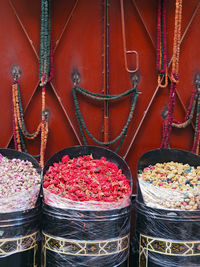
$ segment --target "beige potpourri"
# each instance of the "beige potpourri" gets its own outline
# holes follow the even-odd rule
[[[15,159],[9,159],[5,157],[0,154],[0,213],[14,212],[18,211],[27,210],[35,207],[36,202],[39,194],[40,189],[41,179],[40,175],[34,167],[31,162],[25,160]]]
[[[195,210],[200,209],[200,165],[196,168],[189,165],[171,161],[172,162],[158,163],[153,166],[148,167],[138,173],[138,178],[142,194],[146,205],[157,208],[172,209],[191,210]]]

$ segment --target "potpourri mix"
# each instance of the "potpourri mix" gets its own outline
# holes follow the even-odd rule
[[[14,212],[34,208],[37,200],[40,189],[41,180],[40,175],[34,167],[30,161],[17,159],[9,159],[0,154],[0,213]]]
[[[138,178],[142,194],[144,200],[146,205],[157,208],[173,209],[190,210],[195,210],[200,209],[200,165],[196,168],[189,165],[171,161],[172,162],[158,163],[153,166],[146,167],[138,173]]]
[[[101,159],[93,159],[92,155],[86,155],[71,159],[66,154],[59,163],[54,163],[47,171],[44,175],[43,184],[45,203],[53,206],[65,208],[92,209],[102,209],[119,208],[122,206],[126,206],[130,204],[130,199],[131,191],[130,182],[122,172],[122,170],[118,168],[116,164],[108,161],[105,157],[101,157]]]

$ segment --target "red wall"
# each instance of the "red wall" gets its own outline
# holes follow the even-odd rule
[[[46,159],[62,148],[83,143],[78,127],[73,100],[71,74],[75,68],[80,74],[81,80],[79,86],[93,92],[102,93],[106,85],[109,94],[121,94],[132,87],[130,75],[126,70],[124,64],[120,6],[120,1],[112,0],[72,0],[68,1],[62,0],[57,1],[53,0],[52,29],[52,34],[54,50],[54,78],[47,88],[47,107],[50,111],[49,126],[49,135],[46,153]],[[2,0],[0,4],[0,57],[1,61],[0,66],[1,87],[0,94],[0,126],[1,134],[0,147],[12,147],[12,104],[11,91],[12,79],[9,68],[14,64],[18,64],[22,71],[22,75],[19,80],[21,91],[26,123],[29,131],[34,131],[40,121],[41,101],[41,89],[39,85],[39,67],[40,1],[12,0],[13,1]],[[157,0],[124,0],[125,21],[127,49],[137,51],[139,55],[139,69],[140,81],[138,87],[140,94],[128,132],[119,154],[125,158],[130,166],[135,180],[136,174],[136,165],[140,156],[147,151],[160,146],[163,120],[161,116],[164,107],[168,106],[169,88],[157,88],[156,55]],[[175,108],[175,118],[182,120],[193,89],[193,80],[195,73],[200,71],[200,56],[199,33],[200,14],[199,1],[195,0],[183,1],[182,36],[180,59],[180,80],[177,86],[177,96]],[[126,122],[130,106],[131,96],[107,104],[94,101],[79,95],[80,108],[89,130],[100,140],[104,140],[103,128],[105,108],[108,107],[109,123],[109,140],[114,139],[120,132]],[[171,147],[191,150],[194,132],[192,126],[188,126],[186,129],[178,130],[173,129],[170,143]],[[167,53],[169,62],[172,56],[175,4],[175,0],[168,0],[166,9],[167,29]],[[28,141],[27,145],[30,153],[38,155],[40,139],[33,141]],[[105,38],[105,19],[106,2],[108,3],[107,42]],[[135,58],[130,56],[128,60],[130,67],[135,67]],[[117,143],[108,148],[115,150]],[[95,143],[88,138],[89,145]],[[105,49],[107,53],[107,62],[105,58]]]

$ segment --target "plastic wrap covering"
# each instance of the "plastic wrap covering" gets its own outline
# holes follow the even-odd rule
[[[45,203],[49,205],[54,207],[66,209],[85,210],[109,210],[118,209],[129,206],[131,203],[130,197],[127,197],[117,202],[112,202],[92,201],[73,201],[69,199],[65,198],[63,198],[50,192],[44,188],[43,189],[44,199]]]
[[[26,191],[23,191],[14,195],[10,197],[4,198],[0,198],[0,213],[11,212],[30,209],[35,207],[38,197],[41,186],[42,185],[38,185]]]
[[[0,214],[0,267],[35,267],[40,266],[40,255],[39,246],[41,238],[40,232],[41,214],[41,207],[39,199],[37,205],[34,209],[21,212],[6,213]]]
[[[38,199],[41,186],[41,185],[40,181],[38,184],[35,183],[29,184],[29,181],[27,181],[27,188],[22,190],[18,192],[17,193],[18,189],[13,194],[8,196],[4,195],[0,195],[0,213],[4,213],[13,212],[31,209],[34,208]],[[22,161],[27,161],[31,162],[32,165],[37,176],[35,179],[39,179],[40,180],[40,177],[41,169],[37,161],[30,155],[29,154],[14,150],[10,149],[0,149],[0,156],[6,157],[8,160],[18,159]],[[12,189],[12,183],[11,181],[7,181],[7,185],[10,184],[10,188]],[[10,176],[10,180],[14,179]],[[34,179],[34,177],[32,174],[32,179]]]
[[[161,209],[156,209],[148,207],[142,203],[136,202],[136,211],[137,215],[136,226],[136,232],[133,251],[135,255],[136,266],[144,267],[148,267],[152,266],[157,267],[200,267],[200,211],[173,211]]]
[[[89,211],[67,210],[55,208],[44,204],[43,209],[43,267],[61,267],[68,266],[87,267],[89,266],[102,267],[109,266],[107,267],[124,266],[123,263],[127,260],[129,253],[130,212],[130,206],[122,209],[106,211]]]
[[[165,209],[193,209],[193,207],[195,207],[194,209],[199,209],[200,200],[200,191],[197,189],[192,189],[188,191],[185,192],[180,190],[180,191],[175,190],[171,189],[161,188],[150,185],[141,179],[140,178],[139,183],[143,198],[145,204],[150,207]],[[183,206],[187,203],[187,202],[193,204],[191,205]]]
[[[164,184],[172,181],[163,180],[167,182],[158,184],[163,186],[155,186],[151,184],[154,180],[146,181],[140,178],[138,180],[138,198],[141,203],[145,203],[147,206],[156,208],[177,210],[198,210],[200,207],[200,198],[199,183],[200,177],[189,178],[189,172],[187,172],[188,180],[183,179],[182,185],[177,183],[176,188],[166,188]],[[156,149],[146,153],[139,159],[137,169],[139,174],[146,168],[153,166],[158,163],[172,162],[172,168],[176,168],[176,162],[183,164],[187,164],[196,168],[200,165],[200,157],[190,152],[182,150],[176,149]],[[169,171],[169,175],[173,181],[175,174],[173,177],[173,171]],[[191,180],[194,180],[196,183],[194,188],[191,184]],[[181,185],[181,189],[177,189],[180,187]],[[182,181],[182,178],[179,179]]]
[[[132,195],[132,199],[131,202],[132,200],[131,211],[131,221],[130,238],[130,250],[129,265],[126,267],[137,267],[137,265],[134,265],[135,254],[134,250],[135,246],[134,241],[135,241],[134,239],[135,235],[136,219],[135,205],[136,195]]]

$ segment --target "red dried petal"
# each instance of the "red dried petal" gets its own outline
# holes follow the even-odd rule
[[[122,170],[118,169],[117,165],[112,162],[108,162],[104,156],[100,159],[93,159],[91,155],[86,155],[81,157],[70,159],[68,155],[64,155],[60,163],[54,163],[52,167],[51,165],[44,176],[44,183],[46,182],[47,189],[60,195],[67,198],[71,199],[75,201],[87,201],[92,200],[99,201],[114,202],[125,197],[127,195],[131,195],[130,181],[122,174]]]

